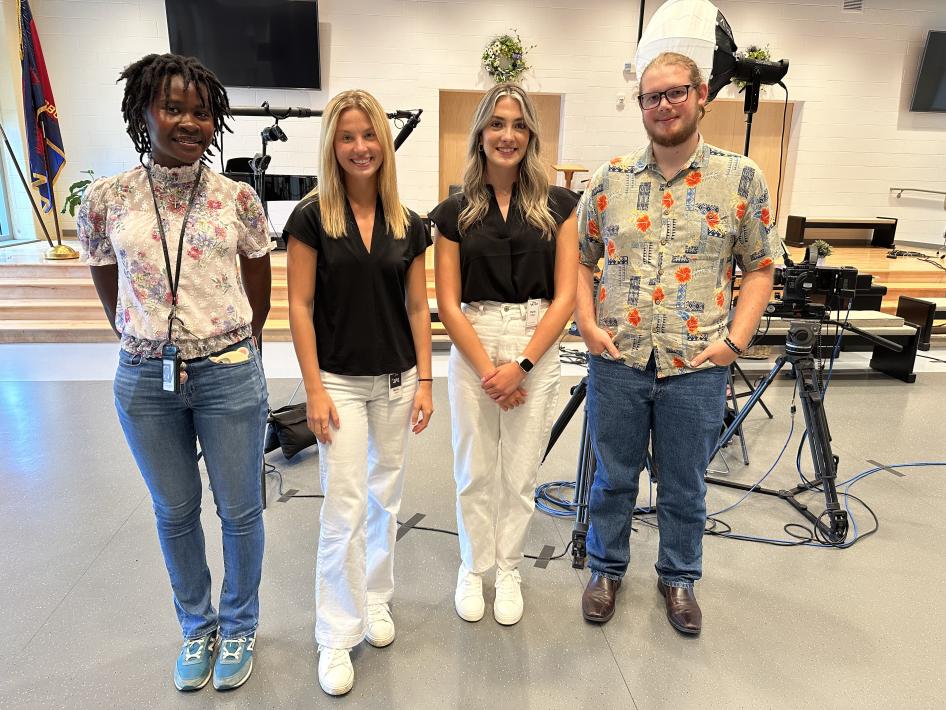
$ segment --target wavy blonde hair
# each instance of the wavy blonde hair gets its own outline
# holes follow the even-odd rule
[[[525,124],[529,131],[529,141],[523,158],[519,165],[519,193],[518,207],[526,221],[540,230],[546,239],[550,239],[556,234],[556,223],[548,208],[549,183],[546,169],[539,156],[539,128],[536,110],[529,96],[519,85],[512,83],[501,83],[489,90],[481,100],[476,110],[468,142],[468,154],[463,180],[463,189],[467,204],[459,215],[458,225],[461,234],[486,215],[489,203],[489,193],[485,184],[486,156],[480,149],[483,131],[493,116],[496,104],[502,97],[511,97],[519,103]]]
[[[394,239],[402,239],[406,236],[409,220],[406,208],[401,204],[398,193],[393,138],[386,114],[375,97],[363,90],[343,91],[331,99],[323,112],[321,139],[321,168],[318,186],[305,197],[317,196],[320,204],[322,227],[331,238],[342,238],[346,233],[345,205],[346,195],[343,174],[334,151],[334,140],[340,116],[347,110],[358,109],[366,115],[379,141],[382,151],[382,163],[376,175],[386,224]]]

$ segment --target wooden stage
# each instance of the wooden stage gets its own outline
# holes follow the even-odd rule
[[[106,322],[87,267],[78,261],[47,262],[42,257],[47,245],[43,242],[0,248],[0,343],[57,342],[107,342],[115,338]],[[910,295],[920,298],[946,298],[946,272],[914,258],[887,259],[886,249],[863,246],[835,246],[827,265],[854,266],[859,272],[874,274],[874,284],[883,284],[888,288],[881,311],[895,313],[899,295]],[[272,309],[264,333],[268,340],[285,341],[290,340],[286,278],[286,252],[273,252],[273,290]],[[432,248],[427,259],[428,296],[435,310]],[[434,323],[435,340],[442,346],[447,338],[440,323]],[[799,261],[805,255],[802,248],[790,248],[792,258]],[[935,254],[935,249],[910,249]]]

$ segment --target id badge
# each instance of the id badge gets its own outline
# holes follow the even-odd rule
[[[397,372],[389,375],[389,402],[400,398],[402,390],[402,382],[401,373]]]
[[[529,299],[527,303],[526,320],[526,327],[533,330],[537,325],[539,321],[539,315],[541,300],[539,299]]]
[[[182,366],[182,359],[178,347],[173,343],[168,342],[163,345],[162,352],[162,389],[167,392],[178,393],[180,392]]]

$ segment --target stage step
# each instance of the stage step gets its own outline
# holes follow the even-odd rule
[[[88,266],[77,261],[51,262],[43,261],[44,244],[0,249],[0,343],[29,342],[112,342],[114,336],[107,324],[93,284]],[[894,315],[900,294],[922,297],[943,297],[946,293],[946,273],[932,265],[911,258],[885,259],[886,250],[860,247],[837,247],[828,260],[829,265],[853,264],[861,273],[874,273],[874,282],[883,284],[889,288],[880,310]],[[270,340],[289,341],[286,252],[274,252],[272,256],[273,280],[272,308],[264,336]],[[427,253],[427,293],[432,311],[436,310],[432,250]],[[434,322],[435,348],[447,347],[449,343],[441,324]],[[800,259],[804,252],[793,248],[793,258]]]
[[[117,339],[103,317],[95,319],[52,319],[38,320],[6,319],[0,320],[0,343],[72,343],[112,342]],[[264,329],[264,341],[290,341],[291,337],[288,320],[284,319],[269,319]],[[436,349],[448,348],[451,343],[441,323],[432,323],[432,333]]]
[[[881,281],[880,284],[887,287],[887,292],[884,297],[884,301],[891,301],[895,303],[901,295],[906,295],[918,298],[941,298],[946,296],[946,283],[906,282],[885,282]]]

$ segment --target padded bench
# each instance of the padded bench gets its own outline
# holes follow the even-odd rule
[[[795,246],[805,246],[805,229],[863,230],[872,229],[873,233],[870,245],[888,248],[893,247],[897,223],[897,218],[880,217],[871,219],[867,218],[809,218],[801,216],[789,215],[787,220],[785,240],[788,245]],[[838,240],[838,243],[850,243],[845,240]],[[832,239],[824,239],[830,243]]]

